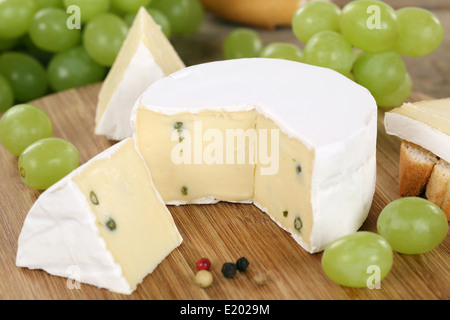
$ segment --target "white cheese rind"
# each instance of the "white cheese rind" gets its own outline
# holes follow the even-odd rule
[[[133,55],[120,83],[113,95],[105,111],[95,129],[96,135],[104,135],[109,139],[118,141],[132,136],[132,132],[129,121],[133,106],[133,102],[137,100],[150,84],[164,77],[164,73],[158,65],[149,49],[141,39],[137,49]],[[100,92],[99,97],[103,94]]]
[[[80,187],[73,181],[86,169],[100,160],[107,160],[120,151],[123,145],[132,141],[135,149],[135,153],[144,165],[144,160],[137,150],[134,144],[134,139],[130,138],[118,143],[96,156],[42,193],[31,208],[25,220],[19,237],[16,261],[16,266],[34,269],[41,269],[53,275],[69,278],[71,280],[89,284],[123,294],[132,294],[137,283],[130,284],[124,276],[122,268],[115,260],[100,232],[97,219],[85,194],[81,192]],[[165,208],[172,225],[173,230],[167,230],[177,235],[177,245],[181,244],[182,238],[172,219],[170,212]],[[163,260],[161,255],[153,260],[152,267],[147,270],[149,274]],[[164,203],[159,193],[155,191],[156,200],[163,208]],[[145,165],[145,170],[148,175],[151,187],[156,191],[147,167]],[[166,251],[165,255],[171,253]]]
[[[357,231],[368,215],[375,190],[376,170],[377,106],[369,91],[336,72],[326,69],[285,60],[256,58],[215,62],[186,68],[158,81],[149,87],[136,103],[131,118],[131,123],[136,139],[137,113],[141,107],[165,115],[175,115],[185,113],[197,114],[203,111],[235,112],[253,110],[271,119],[288,136],[301,142],[315,154],[311,186],[311,201],[314,223],[309,241],[311,246],[306,245],[304,240],[293,231],[292,235],[299,244],[311,253],[323,250],[327,244],[341,236]],[[208,199],[200,199],[193,203],[215,203],[221,199],[212,198]],[[267,214],[267,209],[260,204],[254,204]],[[170,203],[182,204],[182,199]]]
[[[68,180],[63,184],[42,195],[29,212],[19,238],[16,265],[20,267],[26,267],[30,269],[41,269],[53,275],[64,277],[120,293],[131,294],[131,288],[123,276],[120,265],[116,264],[111,254],[107,249],[105,243],[99,234],[99,230],[95,224],[96,218],[91,212],[85,197],[74,183]]]
[[[386,112],[384,121],[386,133],[390,135],[393,135],[418,145],[430,151],[439,157],[450,163],[450,148],[446,148],[442,146],[450,146],[450,136],[439,130],[429,125],[406,116],[396,113]]]

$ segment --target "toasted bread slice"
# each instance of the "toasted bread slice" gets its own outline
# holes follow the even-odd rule
[[[400,150],[399,175],[399,194],[404,197],[409,196],[420,196],[425,190],[428,181],[431,175],[433,168],[438,160],[437,156],[425,149],[419,146],[405,140],[403,139]]]
[[[444,211],[446,215],[448,220],[450,220],[450,164],[441,158],[434,167],[426,188],[426,192],[425,194],[428,200],[434,203],[440,207]]]

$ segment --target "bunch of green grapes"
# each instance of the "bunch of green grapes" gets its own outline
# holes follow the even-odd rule
[[[394,107],[406,100],[411,92],[412,82],[401,56],[418,57],[428,55],[439,47],[443,39],[443,27],[437,17],[431,12],[424,9],[411,7],[395,10],[383,1],[373,0],[357,0],[347,4],[342,9],[331,3],[319,2],[312,2],[300,8],[295,14],[292,21],[292,26],[294,33],[299,40],[305,43],[305,62],[333,69],[347,75],[369,90],[375,98],[380,107]],[[356,53],[353,60],[349,47]]]
[[[32,188],[40,190],[44,190],[48,188],[78,167],[80,162],[78,150],[74,145],[63,139],[53,137],[53,127],[51,119],[45,111],[33,105],[27,104],[19,104],[8,109],[4,114],[0,120],[0,141],[7,150],[12,154],[18,157],[18,172],[21,178],[26,185]]]
[[[322,258],[322,267],[325,274],[333,281],[344,286],[362,288],[378,285],[389,273],[394,263],[393,252],[412,255],[425,254],[435,249],[444,241],[448,233],[448,226],[446,214],[435,204],[423,198],[415,197],[405,197],[393,201],[384,207],[377,220],[377,228],[378,234],[372,232],[360,231],[340,238],[332,242],[325,248]]]
[[[172,34],[189,35],[197,31],[204,19],[204,10],[199,0],[28,0],[0,0],[0,114],[18,103],[24,103],[41,97],[49,93],[82,86],[103,80],[115,60],[140,7],[145,7],[168,38]]]
[[[401,56],[418,57],[428,55],[437,49],[443,41],[443,27],[438,18],[431,12],[424,9],[411,7],[395,10],[383,1],[373,0],[355,0],[341,8],[331,2],[313,1],[299,8],[292,18],[292,30],[297,39],[304,44],[303,52],[294,44],[274,44],[265,52],[258,34],[250,30],[235,30],[227,38],[224,45],[225,58],[253,57],[292,58],[295,53],[294,60],[314,65],[329,68],[341,73],[365,87],[371,92],[380,107],[393,107],[399,105],[411,94],[412,82]]]

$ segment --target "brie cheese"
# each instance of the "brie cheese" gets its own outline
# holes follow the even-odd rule
[[[67,278],[125,294],[131,294],[147,274],[151,273],[164,258],[181,243],[182,239],[170,214],[153,184],[145,163],[136,149],[134,139],[130,138],[119,143],[100,154],[41,194],[27,215],[19,238],[16,262],[17,266],[44,270],[51,274]]]
[[[418,145],[430,151],[439,157],[450,162],[450,125],[450,98],[444,99],[430,100],[414,103],[406,103],[402,106],[385,113],[385,125],[386,133],[397,136],[402,139]]]
[[[126,39],[115,61],[102,86],[99,96],[96,117],[95,134],[104,135],[113,140],[120,140],[132,136],[129,120],[134,103],[147,87],[157,80],[185,67],[178,55],[160,28],[154,21],[145,8],[141,8],[138,13]]]
[[[221,201],[252,203],[265,212],[281,227],[288,231],[301,246],[311,253],[323,250],[327,244],[341,236],[357,231],[367,216],[375,189],[376,167],[377,106],[369,91],[334,71],[285,60],[255,58],[215,62],[189,67],[154,83],[137,101],[130,119],[137,144],[149,168],[156,186],[166,204],[214,203]]]

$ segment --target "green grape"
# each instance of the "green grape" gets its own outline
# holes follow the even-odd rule
[[[151,15],[154,20],[156,24],[160,26],[162,31],[168,39],[171,35],[171,28],[170,23],[164,14],[163,14],[158,10],[151,8],[147,8],[148,13]],[[136,17],[136,13],[129,13],[124,16],[124,20],[129,27],[131,27]]]
[[[303,53],[299,47],[290,43],[286,43],[276,42],[270,44],[263,49],[259,57],[270,58],[275,58],[295,61],[299,62],[303,62]]]
[[[109,10],[110,6],[110,0],[63,0],[65,8],[67,8],[72,5],[76,5],[80,8],[81,18],[81,22],[87,22],[96,16],[100,14],[105,13]],[[128,3],[128,1],[123,1],[124,3]]]
[[[164,14],[168,19],[174,34],[183,35],[190,35],[195,33],[201,26],[204,20],[204,10],[203,6],[199,0],[153,0],[150,7],[158,10]]]
[[[405,56],[415,57],[419,57],[427,55],[433,52],[439,47],[443,40],[443,26],[437,17],[430,11],[420,8],[408,7],[410,8],[404,8],[397,11],[397,16],[400,28],[399,36],[395,44],[394,49],[399,53]]]
[[[399,26],[395,11],[387,4],[381,1],[373,0],[360,0],[352,1],[343,7],[340,22],[340,28],[343,34],[349,41],[352,45],[366,52],[382,52],[391,49],[397,39],[399,31]]]
[[[446,238],[448,231],[448,226],[447,219],[443,211],[435,204],[425,199],[417,197],[404,197],[396,200],[388,204],[381,212],[377,221],[377,227],[378,233],[386,239],[390,244],[394,251],[405,254],[420,254],[428,252],[435,248]]]
[[[55,55],[50,62],[47,70],[49,82],[52,89],[56,91],[60,91],[83,86],[102,81],[106,73],[106,68],[98,64],[90,57],[82,46],[81,46],[65,52]]]
[[[343,36],[336,32],[332,31],[321,31],[313,36],[306,45],[304,49],[304,62],[308,64],[329,68],[346,75],[351,71],[354,61],[354,53],[351,45]]]
[[[40,190],[45,190],[78,167],[80,162],[78,150],[74,145],[67,141],[59,138],[46,138],[37,141],[26,148],[19,158],[18,165],[20,175],[24,183],[29,187]]]
[[[45,69],[36,59],[24,53],[12,52],[1,54],[0,59],[0,73],[7,79],[11,86],[16,101],[23,102],[34,100],[41,97],[47,93],[48,83]]]
[[[48,115],[41,109],[35,106],[27,104],[15,105],[7,111],[0,120],[0,139],[5,148],[14,155],[18,156],[31,144],[41,139],[51,137],[53,134],[53,128],[52,123]]]
[[[263,43],[259,35],[254,31],[250,29],[246,28],[238,28],[233,31],[229,33],[225,40],[223,47],[223,51],[225,59],[229,59],[250,58],[259,56],[263,48]]]
[[[355,62],[353,72],[357,82],[358,83],[366,88],[375,96],[384,96],[392,93],[404,82],[406,73],[406,67],[401,57],[396,52],[385,52],[381,53],[364,53],[359,56]]]
[[[112,3],[113,8],[119,12],[132,13],[134,13],[138,11],[140,7],[144,7],[148,6],[151,2],[151,0],[125,0],[127,1],[121,0],[111,0],[111,5]]]
[[[390,108],[399,106],[408,99],[412,91],[412,80],[409,74],[406,73],[404,81],[395,91],[389,94],[381,96],[374,96],[379,107],[384,108]]]
[[[69,29],[67,26],[67,21],[68,17],[66,13],[63,9],[53,8],[47,8],[38,11],[32,20],[29,33],[31,39],[37,47],[49,52],[61,52],[77,46],[80,42],[81,38],[81,30],[77,29]]]
[[[0,39],[13,39],[18,38],[24,35],[28,32],[31,20],[36,11],[36,8],[32,0],[0,0]]]
[[[2,113],[11,108],[14,102],[14,97],[12,89],[10,85],[6,79],[2,76],[0,74],[0,113]]]
[[[37,10],[50,7],[57,8],[62,8],[63,5],[62,1],[64,0],[33,0]]]
[[[88,54],[98,63],[103,66],[110,67],[114,62],[128,33],[128,27],[124,21],[116,15],[109,13],[104,13],[92,19],[85,27],[83,38],[83,44]]]
[[[361,231],[342,237],[332,242],[325,248],[322,258],[322,267],[326,275],[333,281],[341,285],[349,287],[361,288],[379,283],[390,272],[393,262],[393,251],[389,244],[383,237],[371,232]],[[379,281],[376,281],[376,275],[379,271]],[[374,279],[370,278],[374,275]]]
[[[295,35],[299,40],[305,43],[314,35],[319,32],[329,30],[339,32],[340,28],[340,24],[339,19],[341,12],[340,8],[333,3],[313,1],[315,2],[310,2],[300,7],[293,16],[292,23],[292,28]]]

